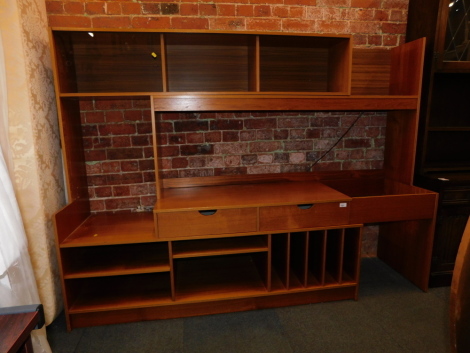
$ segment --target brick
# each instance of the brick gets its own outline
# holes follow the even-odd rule
[[[94,190],[96,197],[103,198],[112,196],[112,187],[108,186],[105,186],[101,187],[96,187]]]
[[[130,147],[131,145],[131,141],[130,136],[115,136],[117,137],[112,137],[112,145],[114,148],[125,147]]]
[[[215,175],[213,169],[183,169],[178,172],[178,176],[182,178],[191,177],[203,177],[211,176]]]
[[[261,164],[270,164],[272,163],[274,158],[273,154],[261,154],[257,156],[257,162]]]
[[[228,167],[239,166],[241,163],[241,157],[238,155],[231,155],[229,156],[225,156],[224,159],[225,166]]]
[[[214,145],[214,154],[218,155],[223,154],[244,154],[248,153],[249,148],[249,144],[245,142],[236,142],[234,143],[218,143]]]
[[[407,12],[402,10],[391,10],[390,15],[390,21],[405,22],[407,21]]]
[[[353,148],[366,147],[370,147],[371,145],[371,143],[369,139],[351,138],[345,138],[344,141],[345,148]]]
[[[304,129],[291,129],[289,132],[289,139],[305,139],[306,137],[306,130]]]
[[[289,130],[285,129],[280,129],[282,130],[274,130],[273,133],[273,138],[276,140],[283,140],[288,139],[289,135]]]
[[[96,112],[97,111],[93,112],[87,112],[85,113],[85,117],[86,123],[101,123],[105,122],[105,116],[104,112],[100,111]]]
[[[139,121],[143,120],[142,117],[142,110],[125,110],[124,113],[124,119],[128,121]]]
[[[208,131],[209,129],[209,122],[207,121],[192,120],[190,121],[175,121],[174,124],[174,128],[175,132],[184,132],[195,131],[193,132],[202,131]]]
[[[266,5],[255,5],[253,9],[253,15],[256,17],[270,17],[271,15],[271,10],[270,6]]]
[[[263,165],[259,166],[251,166],[247,167],[247,174],[269,174],[276,173],[276,174],[281,172],[281,169],[280,165]]]
[[[138,15],[142,14],[142,9],[140,4],[139,3],[127,2],[122,2],[121,5],[122,14],[125,15]]]
[[[87,175],[98,174],[100,174],[102,170],[101,167],[101,163],[97,162],[87,162],[86,165],[86,171]]]
[[[283,128],[297,128],[301,127],[308,128],[310,123],[308,118],[302,117],[300,118],[285,118],[279,119],[278,123],[278,127]]]
[[[123,148],[109,149],[107,152],[107,157],[109,160],[132,159],[138,159],[143,157],[143,153],[142,148],[138,148],[134,147],[135,148]]]
[[[220,16],[226,17],[229,16],[235,16],[236,14],[236,6],[233,4],[218,4],[217,7],[217,15]]]
[[[113,210],[132,209],[136,209],[140,204],[140,199],[137,197],[127,197],[125,198],[114,198],[105,200],[105,204],[106,210]]]
[[[350,0],[316,0],[316,5],[320,7],[322,6],[325,7],[349,7],[350,5]]]
[[[204,133],[204,141],[207,143],[221,142],[222,140],[222,132],[220,131],[214,131],[212,132],[208,132]]]
[[[136,128],[135,124],[121,123],[123,124],[112,124],[100,125],[98,128],[99,133],[101,136],[116,135],[121,135],[132,134],[136,133]]]
[[[372,19],[372,20],[379,21],[389,21],[390,19],[390,12],[391,11],[387,10],[376,9],[374,12],[374,16]]]
[[[147,135],[139,135],[135,136],[131,136],[132,147],[133,146],[149,146],[150,144],[150,137]]]
[[[282,27],[281,25],[281,21],[278,19],[261,19],[249,18],[247,19],[246,20],[246,29],[249,30],[270,31],[280,31]]]
[[[285,18],[289,17],[289,10],[287,7],[283,6],[273,6],[271,12],[272,10],[272,16],[275,17]]]
[[[300,5],[311,6],[315,6],[317,5],[316,0],[284,0],[284,4],[287,5]]]
[[[273,140],[274,136],[274,131],[272,130],[267,129],[264,129],[260,130],[256,130],[256,140]]]
[[[366,8],[380,8],[381,2],[381,0],[351,0],[351,7]]]
[[[245,119],[244,121],[244,125],[246,129],[273,129],[277,128],[277,119],[275,118],[253,118],[251,119]]]
[[[90,200],[90,210],[93,212],[105,211],[106,210],[105,201],[103,200]]]
[[[176,169],[187,168],[189,163],[187,158],[173,158],[171,164],[172,168]]]
[[[146,16],[142,17],[138,16],[134,16],[132,20],[131,24],[133,28],[137,28],[158,29],[166,29],[171,27],[171,22],[170,18],[164,17],[150,17]]]
[[[217,8],[216,4],[199,4],[199,15],[202,16],[216,16],[217,14]]]
[[[313,148],[313,141],[311,140],[297,140],[293,141],[287,141],[284,143],[284,147],[285,151],[295,151],[312,150]]]
[[[179,144],[177,145],[186,144],[186,135],[181,133],[179,134],[170,134],[168,137],[168,142],[170,145],[174,145]]]
[[[243,120],[239,120],[239,119],[235,120],[221,119],[216,119],[218,120],[211,121],[210,124],[210,130],[214,131],[215,130],[242,130],[243,128]]]
[[[247,168],[245,167],[228,167],[224,168],[215,168],[214,170],[214,174],[215,176],[234,175],[242,175],[247,174]]]
[[[371,34],[380,33],[380,23],[372,21],[351,21],[350,26],[350,31],[353,33],[362,33]]]
[[[82,125],[82,132],[83,136],[87,137],[90,136],[98,136],[99,134],[97,125]]]
[[[198,16],[199,14],[199,8],[198,4],[194,3],[183,3],[185,4],[180,4],[180,15],[183,16]]]
[[[89,151],[85,151],[85,161],[102,161],[107,159],[106,156],[106,151],[104,150],[93,150]]]
[[[231,17],[227,18],[223,17],[224,18],[211,18],[209,23],[209,27],[212,29],[221,30],[230,30],[234,31],[238,30],[242,30],[246,29],[246,20],[242,18],[235,18]]]
[[[106,14],[111,15],[121,15],[122,13],[120,3],[114,2],[105,2],[105,10]]]
[[[129,172],[136,171],[140,170],[138,161],[121,161],[120,163],[120,167],[123,172]]]
[[[85,4],[85,13],[89,15],[96,15],[105,14],[106,12],[106,3],[104,2],[88,2],[86,3]]]
[[[189,162],[189,168],[201,168],[206,166],[206,157],[190,157],[188,158]]]
[[[178,29],[209,29],[209,23],[208,19],[204,18],[192,18],[176,17],[172,17],[171,20],[171,28]]]
[[[244,165],[255,165],[257,162],[257,155],[255,154],[250,154],[248,155],[242,155],[241,158],[241,163]]]
[[[94,138],[93,141],[93,148],[96,149],[111,147],[112,145],[112,139],[110,138]]]
[[[209,155],[214,153],[213,149],[214,151],[213,145],[205,144],[201,145],[183,145],[180,147],[180,151],[182,156],[201,155]]]
[[[83,3],[79,2],[76,2],[68,1],[64,3],[64,12],[70,15],[81,15],[85,13],[85,7]]]
[[[253,17],[254,15],[254,6],[252,5],[237,5],[236,8],[236,13],[238,16],[245,17]]]
[[[61,1],[46,1],[46,12],[49,14],[64,14],[65,12],[64,7],[64,3]]]
[[[273,152],[281,149],[282,147],[281,142],[277,141],[265,141],[263,142],[254,142],[250,143],[250,152],[254,153],[255,152]]]
[[[383,0],[382,5],[383,8],[397,9],[406,10],[408,9],[408,6],[409,0]]]
[[[382,23],[382,31],[383,33],[400,34],[404,34],[406,31],[406,23],[389,23],[385,22],[387,23]]]
[[[240,141],[240,136],[239,131],[223,131],[222,136],[222,141],[225,142],[235,142]]]
[[[124,120],[124,116],[122,111],[106,111],[105,113],[104,111],[106,123],[107,122],[109,123],[114,122],[123,122]]]
[[[155,164],[153,159],[149,159],[151,160],[139,160],[139,168],[137,168],[141,171],[153,170],[152,171],[155,169]]]
[[[179,5],[175,3],[163,3],[160,5],[161,9],[161,13],[164,15],[172,15],[179,14]]]
[[[136,125],[137,129],[137,133],[142,134],[151,134],[152,132],[152,124],[150,123],[137,123]]]
[[[130,189],[128,185],[123,185],[125,186],[113,186],[113,196],[118,197],[126,196],[130,196],[131,194]]]
[[[306,15],[306,10],[304,6],[293,6],[289,8],[289,17],[292,19],[296,19],[294,18],[301,19],[305,19]]]
[[[281,165],[281,173],[291,173],[306,172],[310,171],[310,164],[301,163],[299,164],[285,164]]]
[[[138,184],[136,185],[130,185],[129,187],[131,196],[132,195],[148,195],[149,193],[149,185],[145,184]]]
[[[282,22],[282,26],[283,30],[294,32],[313,32],[315,29],[316,22],[315,21],[307,20],[287,19],[283,19]]]
[[[96,110],[117,110],[128,109],[132,108],[132,102],[131,100],[121,99],[97,99],[94,104]]]
[[[382,40],[382,35],[368,35],[368,45],[375,46],[382,46],[383,41]]]
[[[224,160],[222,156],[212,156],[207,158],[207,162],[206,166],[212,168],[221,168],[225,167],[225,165]]]
[[[93,17],[92,19],[92,23],[93,27],[98,28],[130,28],[131,26],[131,20],[129,17],[119,16],[105,17],[107,16],[99,16],[97,17]]]
[[[58,15],[49,15],[48,18],[49,26],[54,27],[75,28],[73,27],[80,28],[92,28],[92,23],[91,18],[87,17],[80,16]]]

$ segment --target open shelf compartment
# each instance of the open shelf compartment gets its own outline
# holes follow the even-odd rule
[[[52,42],[56,51],[55,59],[57,70],[57,77],[61,93],[85,93],[124,92],[159,92],[163,90],[160,36],[158,33],[144,32],[115,32],[93,31],[88,32],[84,31],[52,31]]]
[[[141,244],[133,244],[102,246],[82,247],[65,248],[61,249],[61,254],[64,279],[93,277],[114,276],[130,274],[165,272],[169,272],[170,268],[167,243],[145,243]]]
[[[319,94],[350,94],[351,76],[351,50],[350,37],[325,37],[303,36],[292,37],[286,36],[265,36],[260,36],[260,90],[267,92],[291,91],[298,92],[315,92]]]
[[[256,36],[250,35],[236,35],[208,33],[166,33],[165,38],[165,45],[167,68],[168,92],[240,92],[254,91],[256,86],[255,51]]]

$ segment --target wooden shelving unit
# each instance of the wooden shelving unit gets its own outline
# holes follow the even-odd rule
[[[85,326],[226,312],[345,299],[357,299],[358,293],[361,236],[363,223],[382,223],[379,250],[381,257],[423,290],[427,289],[436,200],[436,194],[412,185],[424,39],[387,52],[374,50],[352,50],[350,36],[296,35],[244,32],[112,31],[94,30],[92,38],[86,30],[57,29],[50,30],[60,126],[70,204],[54,215],[68,329]],[[158,112],[201,111],[243,111],[247,110],[389,111],[384,169],[379,171],[347,171],[171,179],[162,179],[159,167]],[[146,96],[154,113],[152,117],[157,201],[153,212],[117,213],[90,213],[78,98],[110,99],[115,97],[126,99]]]

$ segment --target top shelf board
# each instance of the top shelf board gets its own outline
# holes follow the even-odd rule
[[[327,186],[318,182],[275,182],[271,183],[259,183],[240,185],[214,186],[186,188],[168,189],[163,190],[161,198],[157,200],[154,211],[161,212],[220,209],[239,207],[251,207],[307,204],[314,203],[337,202],[346,202],[351,201],[350,197]]]

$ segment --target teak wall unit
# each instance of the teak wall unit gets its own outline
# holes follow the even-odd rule
[[[57,100],[69,198],[69,204],[54,216],[68,329],[85,326],[236,311],[344,299],[357,299],[362,224],[381,223],[378,255],[423,290],[427,290],[437,194],[412,186],[424,39],[389,50],[352,50],[350,36],[331,36],[252,33],[168,32],[127,32],[94,30],[94,38],[84,30],[51,29],[51,35]],[[244,111],[248,110],[373,111],[388,111],[385,165],[383,170],[276,174],[177,179],[161,179],[158,166],[159,147],[156,128],[160,111]],[[87,182],[81,136],[79,98],[148,97],[152,107],[157,199],[153,213],[90,213]]]

